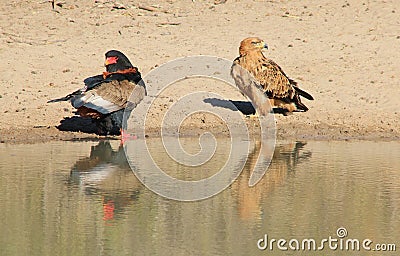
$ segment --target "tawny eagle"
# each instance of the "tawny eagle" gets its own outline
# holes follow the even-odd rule
[[[232,66],[231,73],[237,85],[241,91],[251,99],[260,115],[266,115],[271,111],[271,107],[281,108],[287,112],[300,111],[306,111],[309,109],[301,102],[300,95],[309,100],[313,100],[312,96],[299,88],[297,82],[287,76],[279,65],[264,55],[262,49],[268,49],[267,45],[262,39],[255,37],[250,37],[241,41],[239,49],[239,57],[236,58]],[[268,105],[267,101],[271,102]]]

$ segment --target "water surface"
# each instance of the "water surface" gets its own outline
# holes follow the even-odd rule
[[[130,168],[118,141],[92,142],[56,142],[28,145],[14,145],[0,144],[0,226],[0,255],[295,255],[300,254],[321,255],[321,252],[282,252],[276,247],[271,250],[260,251],[256,242],[267,234],[269,239],[303,239],[312,238],[317,241],[331,236],[337,238],[336,232],[339,227],[346,227],[348,234],[346,238],[369,239],[376,243],[396,243],[400,247],[400,142],[278,142],[270,168],[261,181],[254,187],[248,188],[248,180],[258,152],[258,143],[254,144],[249,158],[241,175],[230,187],[214,197],[196,202],[179,202],[163,198],[150,191],[137,180]],[[180,178],[197,179],[211,175],[226,158],[224,149],[217,151],[211,166],[188,171],[177,163],[164,161],[164,165],[169,168],[172,175]],[[162,162],[166,159],[161,145],[156,142],[150,144],[156,160]],[[323,255],[349,255],[349,252],[325,249]],[[187,139],[186,145],[189,149],[198,147],[197,141]],[[380,252],[376,255],[397,255],[392,252]],[[368,253],[361,251],[352,255],[363,255]],[[229,143],[220,140],[221,147]]]

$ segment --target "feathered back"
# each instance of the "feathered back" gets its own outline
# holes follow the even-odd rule
[[[279,100],[280,103],[294,103],[299,110],[307,111],[308,109],[305,105],[301,103],[299,95],[305,97],[310,100],[314,98],[309,94],[299,89],[296,81],[289,78],[278,64],[264,56],[262,49],[267,48],[267,47],[264,41],[256,37],[251,37],[243,40],[240,45],[239,50],[240,55],[234,62],[249,71],[254,78],[256,83],[260,86],[268,98]]]

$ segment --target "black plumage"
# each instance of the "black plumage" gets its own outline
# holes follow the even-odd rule
[[[126,126],[123,122],[123,116],[126,108],[128,115],[143,98],[146,94],[146,89],[140,73],[137,68],[133,66],[127,57],[119,51],[115,50],[111,50],[105,54],[106,60],[105,62],[106,70],[103,74],[89,77],[84,80],[84,87],[64,97],[58,99],[47,101],[49,102],[70,101],[73,107],[77,108],[77,113],[84,117],[90,117],[96,125],[98,129],[98,134],[103,135],[120,135],[120,129]],[[131,94],[135,96],[130,99],[133,102],[127,102]]]

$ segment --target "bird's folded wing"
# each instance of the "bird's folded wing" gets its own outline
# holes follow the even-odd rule
[[[130,95],[136,86],[135,84],[126,80],[122,81],[118,81],[114,80],[114,81],[103,83],[99,86],[90,90],[89,90],[80,96],[76,97],[71,100],[72,105],[76,108],[83,106],[97,111],[103,114],[108,114],[121,109],[125,108],[128,99]]]
[[[95,76],[89,77],[85,79],[84,78],[84,83],[87,88],[87,89],[91,89],[98,85],[99,85],[104,82],[104,80],[103,75],[97,75]]]
[[[249,72],[236,63],[233,63],[231,70],[231,74],[234,79],[237,86],[240,90],[243,93],[251,100],[252,104],[261,116],[264,116],[269,114],[271,110],[271,106],[268,99],[267,94],[266,96],[263,89],[260,85]]]
[[[50,100],[46,103],[49,103],[65,101],[71,100],[71,102],[75,100],[74,98],[79,98],[80,96],[84,96],[83,94],[88,90],[90,90],[96,86],[99,85],[104,82],[103,76],[102,75],[99,75],[95,76],[89,77],[84,80],[85,85],[84,87],[69,94],[67,96],[51,100]]]
[[[137,85],[134,83],[127,80],[120,81],[114,80],[113,81],[106,83],[104,83],[100,86],[94,89],[98,95],[107,100],[113,103],[122,107],[125,107],[127,101],[132,92],[135,88]]]
[[[141,80],[135,87],[128,98],[130,108],[133,108],[137,106],[143,99],[146,94],[147,94],[143,80]]]
[[[268,95],[273,98],[293,98],[294,90],[291,81],[295,82],[287,77],[281,68],[276,63],[271,60],[266,60],[266,61],[259,63],[260,67],[255,67],[255,78],[260,84]]]
[[[78,95],[80,95],[84,92],[85,92],[87,88],[86,87],[86,86],[82,88],[73,92],[73,93],[68,94],[67,96],[51,100],[47,101],[47,103],[52,103],[56,102],[67,101],[73,99],[74,97],[78,97]]]

